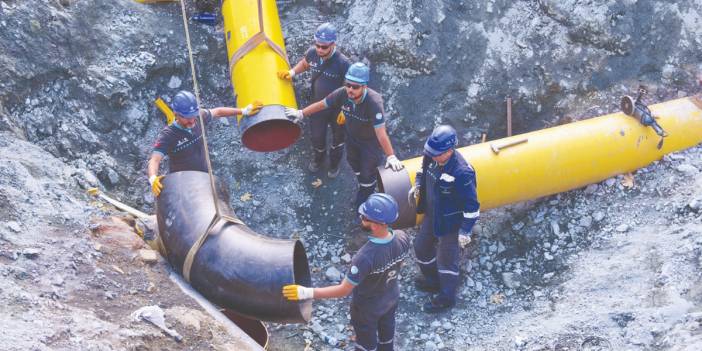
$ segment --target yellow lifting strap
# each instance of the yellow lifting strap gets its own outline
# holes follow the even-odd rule
[[[254,35],[250,38],[234,52],[230,60],[229,66],[230,72],[233,72],[234,67],[238,61],[239,61],[251,51],[260,45],[261,43],[266,42],[274,52],[280,56],[290,68],[290,64],[284,50],[274,42],[265,34],[263,16],[263,11],[262,0],[257,0],[258,10],[259,32]]]
[[[210,159],[205,126],[202,114],[199,114],[198,118],[201,126],[205,157],[207,165],[211,191],[215,209],[215,213],[207,229],[195,242],[188,252],[183,265],[183,276],[188,283],[190,283],[190,273],[194,258],[212,230],[221,220],[237,224],[244,225],[242,221],[234,217],[222,214],[217,199],[217,195],[213,173]],[[195,67],[191,42],[189,32],[189,28],[187,20],[187,15],[184,0],[181,0],[180,3],[188,51],[190,67],[193,80],[193,88],[199,110],[201,106],[201,101],[199,95],[199,89]],[[261,6],[259,0],[259,7]]]

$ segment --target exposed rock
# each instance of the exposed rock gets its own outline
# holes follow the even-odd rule
[[[327,268],[325,272],[325,277],[330,281],[334,282],[338,282],[342,280],[343,279],[343,275],[337,268],[332,266],[332,267]]]
[[[689,164],[680,164],[676,169],[680,172],[687,175],[694,175],[698,173],[699,173],[699,169]]]
[[[627,232],[629,230],[629,226],[626,224],[622,224],[616,227],[616,231],[621,232]]]
[[[140,249],[138,252],[140,258],[143,262],[148,263],[153,263],[158,261],[159,255],[155,250],[147,249]]]
[[[22,255],[27,258],[31,259],[35,259],[39,256],[42,251],[41,249],[37,248],[27,248],[22,250]]]

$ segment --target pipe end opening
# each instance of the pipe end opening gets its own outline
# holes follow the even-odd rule
[[[272,119],[270,120],[262,121],[249,127],[242,135],[242,143],[251,150],[259,152],[268,152],[280,150],[286,148],[296,142],[301,134],[301,128],[296,124],[286,119]]]
[[[296,240],[294,250],[294,261],[293,265],[294,275],[294,280],[296,284],[308,287],[312,284],[308,261],[308,260],[302,241]],[[312,300],[307,300],[298,304],[300,310],[300,314],[306,322],[311,319],[312,311]]]

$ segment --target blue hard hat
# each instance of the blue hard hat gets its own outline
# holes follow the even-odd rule
[[[454,148],[457,143],[457,135],[455,129],[448,125],[440,125],[435,128],[430,136],[427,140],[424,146],[424,154],[431,157],[436,157]]]
[[[358,62],[351,65],[347,71],[345,78],[346,80],[364,85],[367,85],[369,81],[369,76],[370,74],[368,66],[361,62]]]
[[[384,193],[374,193],[361,205],[359,206],[358,213],[375,222],[386,224],[390,224],[397,220],[399,215],[397,203],[392,196]]]
[[[327,22],[320,25],[315,32],[314,37],[316,42],[323,44],[330,44],[335,42],[337,38],[337,33],[336,29],[332,24]]]
[[[199,112],[197,101],[195,95],[188,91],[179,91],[173,99],[172,106],[174,112],[184,118],[191,119],[197,117]]]

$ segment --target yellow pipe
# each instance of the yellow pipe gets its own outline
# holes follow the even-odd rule
[[[265,107],[255,116],[243,119],[239,117],[239,125],[242,130],[242,140],[247,147],[257,151],[271,151],[286,147],[295,142],[300,133],[300,128],[285,117],[284,107],[298,108],[292,83],[278,78],[275,72],[290,69],[286,60],[273,50],[268,43],[264,42],[254,48],[233,65],[230,71],[231,81],[237,96],[237,106],[243,107],[255,101],[262,101]],[[259,13],[258,0],[223,0],[222,7],[225,39],[230,62],[236,51],[252,37],[259,32]],[[261,0],[263,26],[266,36],[285,52],[285,45],[275,0]]]
[[[657,121],[669,135],[664,141],[661,149],[656,148],[660,140],[651,127],[644,126],[635,118],[620,112],[493,141],[469,146],[458,149],[462,156],[472,164],[476,172],[478,197],[483,210],[575,189],[644,167],[666,154],[692,147],[702,142],[702,101],[698,96],[670,101],[650,106],[653,115],[658,117]],[[409,188],[414,182],[415,173],[421,168],[422,156],[402,162],[407,170],[404,181],[390,180],[393,175],[381,170],[381,188],[390,189],[397,198],[406,199]],[[497,154],[492,150],[492,146],[504,145],[527,138],[527,142],[504,148]],[[401,223],[397,226],[410,226],[415,223]],[[418,216],[413,222],[422,222]]]

